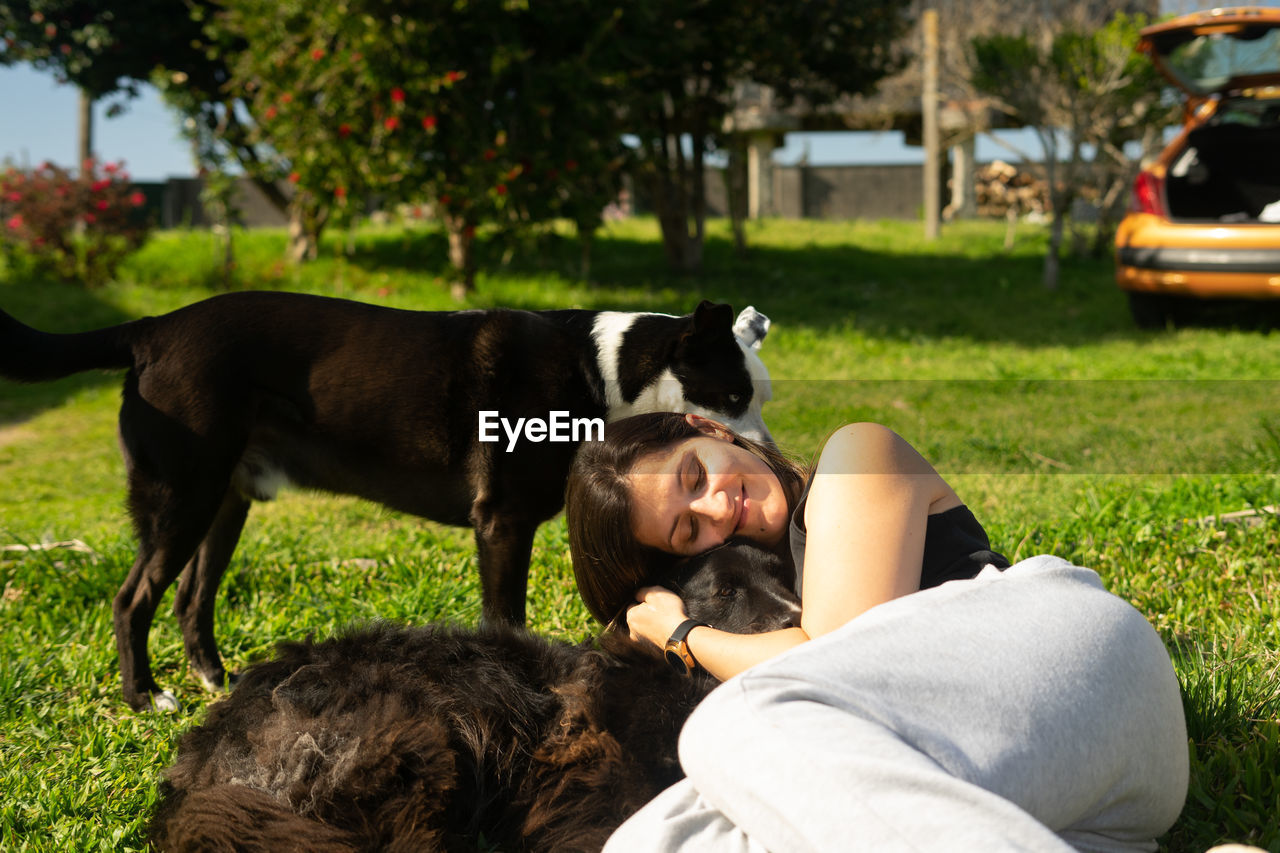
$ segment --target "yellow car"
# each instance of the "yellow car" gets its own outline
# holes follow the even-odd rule
[[[1130,210],[1118,228],[1116,239],[1117,283],[1128,295],[1134,320],[1144,327],[1160,327],[1184,314],[1199,299],[1280,299],[1280,8],[1237,7],[1190,14],[1142,30],[1138,49],[1148,55],[1165,75],[1188,93],[1183,129],[1152,163],[1145,167],[1135,182]]]

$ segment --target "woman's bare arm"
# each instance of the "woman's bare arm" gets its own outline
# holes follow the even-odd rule
[[[892,430],[878,424],[858,423],[841,428],[824,445],[805,508],[806,542],[802,597],[802,627],[811,638],[823,635],[878,604],[918,590],[928,514],[960,505],[959,497],[920,454]]]

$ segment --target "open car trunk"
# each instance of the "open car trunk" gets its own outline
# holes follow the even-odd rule
[[[1230,101],[1220,106],[1217,117],[1189,134],[1187,146],[1168,171],[1165,189],[1169,213],[1172,219],[1235,222],[1258,221],[1280,223],[1280,100],[1267,102],[1252,101],[1235,109]]]

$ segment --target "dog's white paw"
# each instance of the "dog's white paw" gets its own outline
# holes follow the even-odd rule
[[[221,681],[217,681],[201,673],[198,677],[205,690],[212,693],[221,693],[226,691],[229,685]]]
[[[181,710],[181,706],[175,695],[171,692],[166,690],[151,694],[150,702],[151,706],[151,710],[164,713],[174,713]]]

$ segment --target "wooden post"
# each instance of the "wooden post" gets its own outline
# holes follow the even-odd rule
[[[940,212],[941,148],[938,117],[938,15],[936,9],[926,9],[923,14],[922,25],[924,38],[922,110],[924,158],[923,186],[924,190],[923,206],[925,239],[932,240],[938,239],[940,227]]]

